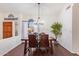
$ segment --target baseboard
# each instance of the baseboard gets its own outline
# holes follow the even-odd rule
[[[73,55],[75,55],[79,56],[79,53],[77,52],[72,52]]]

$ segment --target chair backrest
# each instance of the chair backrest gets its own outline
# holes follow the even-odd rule
[[[48,36],[47,34],[43,35],[40,35],[40,40],[39,47],[49,47],[49,43]]]
[[[29,36],[28,34],[29,42],[29,47],[37,47],[38,45],[36,38],[36,35],[32,34],[30,34]]]

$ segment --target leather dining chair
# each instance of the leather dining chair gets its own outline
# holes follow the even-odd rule
[[[39,46],[42,51],[45,51],[45,54],[49,55],[50,53],[51,48],[49,39],[49,35],[47,34],[43,34],[45,35],[40,35],[40,41]]]
[[[33,53],[32,49],[36,49],[34,48],[38,47],[38,43],[36,39],[36,35],[32,34],[30,34],[29,36],[28,34],[28,39],[29,40],[25,41],[24,54],[25,56],[28,51],[28,55],[32,55]]]

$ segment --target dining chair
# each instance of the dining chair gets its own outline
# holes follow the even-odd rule
[[[28,34],[28,39],[29,40],[25,41],[24,54],[25,55],[28,51],[28,55],[32,55],[33,54],[33,50],[37,48],[38,47],[38,43],[36,39],[36,35],[32,34],[30,34],[29,36]]]
[[[45,51],[45,54],[49,55],[50,53],[51,47],[52,47],[49,40],[49,35],[47,34],[43,34],[45,35],[40,35],[40,39],[39,46],[42,51]]]

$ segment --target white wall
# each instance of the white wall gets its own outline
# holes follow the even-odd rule
[[[60,44],[68,50],[73,53],[75,53],[79,54],[79,25],[78,27],[79,23],[79,4],[71,4],[71,8],[67,9],[69,10],[65,9],[67,8],[68,5],[66,6],[66,8],[65,7],[61,14],[60,19],[60,20],[63,25],[62,31],[62,35],[60,39],[59,37],[59,40],[58,40]]]
[[[72,8],[73,4],[68,4],[67,4],[65,8],[63,10],[60,17],[60,21],[62,24],[63,25],[62,30],[62,34],[61,38],[58,39],[59,43],[65,48],[71,52],[72,52]],[[66,8],[70,5],[72,6],[68,9]]]
[[[2,38],[3,33],[2,35],[2,29],[0,29],[0,41]],[[2,28],[2,27],[1,24],[2,26],[2,21],[0,21],[0,28]]]
[[[14,25],[13,26],[13,36],[9,38],[3,39],[3,27],[4,17],[7,17],[9,13],[0,13],[0,55],[4,55],[5,54],[20,44],[21,44],[21,17],[20,16],[22,15],[18,14],[14,14],[14,16],[18,17],[19,17],[18,22],[19,23],[18,28],[18,36],[15,36],[15,25]],[[13,22],[12,20],[13,24],[16,22],[14,21]],[[19,16],[17,16],[17,15],[18,15]]]
[[[73,52],[79,54],[79,4],[74,4],[73,9],[73,18],[72,19],[73,21],[72,26],[73,24],[72,31],[73,32],[72,35],[73,35],[72,38],[73,42],[72,40],[73,46]]]
[[[3,18],[3,14],[0,13],[0,41],[3,37],[3,27],[2,27],[4,16]]]
[[[17,36],[9,38],[1,40],[0,41],[0,55],[3,55],[10,51],[14,48],[20,44],[21,44],[21,41],[20,38],[21,40],[20,36]]]

